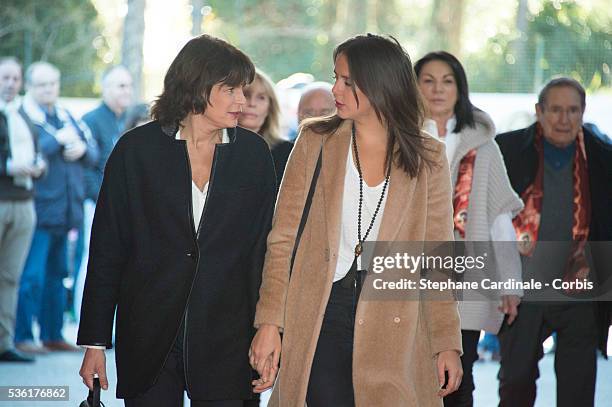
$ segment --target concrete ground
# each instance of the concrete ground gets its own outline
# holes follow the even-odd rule
[[[35,407],[39,406],[56,407],[76,407],[87,395],[87,391],[78,374],[82,358],[82,353],[55,353],[47,355],[40,356],[34,364],[14,364],[4,363],[0,364],[0,386],[17,385],[56,385],[69,386],[70,402],[16,402],[0,401],[0,407]],[[498,405],[496,376],[499,364],[495,362],[486,361],[475,364],[475,378],[476,382],[475,401],[475,407],[493,407]],[[554,355],[548,353],[540,364],[541,377],[538,381],[538,395],[535,407],[550,407],[555,405],[555,394]],[[596,396],[596,407],[612,406],[612,360],[607,361],[599,357]],[[108,391],[103,392],[102,399],[106,407],[120,407],[124,404],[115,398],[116,372],[114,366],[114,355],[113,351],[107,351],[107,366],[110,383],[110,387]],[[75,325],[68,325],[65,332],[68,339],[75,341],[76,329]]]

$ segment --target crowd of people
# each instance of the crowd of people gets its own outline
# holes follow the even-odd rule
[[[499,406],[534,406],[543,340],[556,334],[555,366],[558,406],[594,405],[597,351],[606,352],[612,309],[609,302],[522,302],[522,290],[504,290],[493,302],[458,300],[452,297],[417,301],[373,301],[359,295],[367,277],[361,257],[365,241],[464,241],[521,242],[512,250],[495,250],[493,260],[503,279],[519,280],[551,260],[539,241],[573,241],[556,260],[554,277],[569,281],[588,279],[603,287],[612,282],[612,271],[599,252],[585,250],[587,241],[612,241],[612,143],[582,123],[587,101],[583,86],[572,78],[556,78],[544,85],[535,108],[537,122],[523,129],[499,135],[489,115],[471,103],[466,72],[458,59],[447,51],[430,52],[413,64],[405,50],[393,38],[370,34],[353,37],[338,45],[333,53],[335,83],[315,82],[303,87],[297,113],[299,137],[281,134],[281,107],[274,82],[239,49],[207,34],[190,40],[168,68],[162,93],[152,106],[134,103],[131,73],[121,65],[108,68],[102,76],[102,102],[79,120],[59,104],[61,72],[49,62],[36,62],[24,69],[15,57],[0,57],[0,362],[32,362],[46,352],[86,350],[80,374],[90,389],[95,374],[107,389],[105,350],[115,346],[118,372],[117,395],[128,406],[181,405],[185,390],[195,406],[255,406],[261,392],[267,392],[270,406],[473,405],[473,369],[482,332],[499,361]],[[80,270],[87,270],[77,347],[62,336],[67,297],[81,297],[63,286],[70,269],[76,281]],[[73,265],[69,265],[68,232],[78,231]]]
[[[12,57],[5,57],[0,60],[1,115],[2,131],[1,179],[2,229],[0,236],[2,292],[2,345],[0,349],[0,360],[12,362],[33,362],[35,355],[55,351],[81,351],[78,347],[65,341],[62,335],[67,298],[71,296],[63,283],[69,272],[68,233],[72,230],[78,231],[73,279],[79,274],[83,246],[87,244],[84,232],[90,228],[91,209],[95,204],[102,179],[104,165],[115,143],[123,132],[128,118],[134,121],[145,120],[147,115],[140,106],[132,107],[131,76],[123,66],[110,68],[102,77],[103,100],[99,107],[78,120],[59,103],[61,74],[55,66],[46,62],[34,62],[24,72],[19,61]],[[39,326],[39,340],[34,339],[33,322]],[[25,81],[25,96],[18,96]]]

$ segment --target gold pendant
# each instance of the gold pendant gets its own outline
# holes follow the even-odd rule
[[[362,249],[362,244],[360,243],[358,243],[355,248],[355,255],[358,256],[362,253],[363,247]]]

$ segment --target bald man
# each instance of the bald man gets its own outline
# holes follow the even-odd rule
[[[305,87],[300,99],[298,106],[298,123],[301,123],[305,118],[320,117],[326,116],[335,113],[335,101],[331,90],[332,86],[325,82],[315,82]]]
[[[124,130],[126,110],[132,105],[133,97],[132,76],[124,66],[118,65],[108,69],[102,76],[102,102],[97,108],[85,114],[83,120],[91,131],[93,138],[97,143],[100,153],[99,159],[94,167],[86,170],[86,198],[96,201],[103,177],[103,171],[107,160],[116,142]]]

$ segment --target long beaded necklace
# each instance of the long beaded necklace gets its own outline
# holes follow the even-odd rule
[[[358,228],[358,242],[354,250],[356,258],[361,255],[363,248],[362,244],[368,236],[372,228],[383,201],[390,178],[390,161],[388,166],[382,191],[372,218],[368,228],[362,239],[361,232],[361,223],[363,199],[363,177],[360,165],[354,124],[352,130],[352,142],[355,159],[360,181],[360,189],[358,213],[358,220],[357,224]]]

